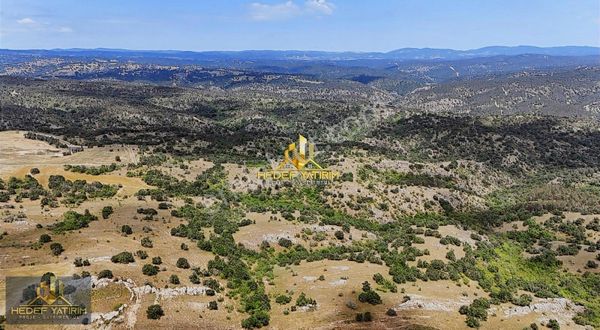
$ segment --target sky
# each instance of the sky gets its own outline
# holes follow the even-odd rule
[[[495,45],[513,46],[518,45],[551,46],[577,45],[600,46],[600,0],[249,0],[0,0],[0,48],[19,49],[83,48],[114,48],[156,50],[246,50],[250,49],[352,51],[388,51],[404,47],[470,49]]]

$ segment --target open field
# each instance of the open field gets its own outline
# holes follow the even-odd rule
[[[214,297],[206,295],[206,285],[191,280],[192,269],[178,267],[178,258],[185,258],[194,269],[207,270],[216,254],[198,248],[195,241],[171,235],[171,230],[186,223],[186,218],[170,211],[188,204],[177,198],[171,199],[167,208],[162,208],[154,198],[133,196],[140,190],[155,188],[138,176],[129,176],[126,167],[99,176],[67,171],[64,166],[73,164],[91,166],[110,165],[118,155],[124,164],[134,164],[140,160],[136,147],[96,147],[69,156],[43,142],[24,139],[21,132],[1,132],[0,173],[5,182],[11,177],[26,177],[34,166],[41,171],[34,176],[44,189],[49,189],[50,176],[61,175],[67,180],[83,180],[119,186],[114,197],[88,199],[77,205],[59,205],[40,208],[39,201],[27,199],[0,203],[5,221],[0,222],[0,230],[9,233],[0,240],[0,297],[5,294],[4,281],[6,276],[39,276],[48,271],[61,275],[89,272],[100,285],[93,290],[94,318],[116,328],[178,327],[185,328],[196,326],[215,329],[234,329],[245,317],[239,297],[218,292]],[[384,328],[407,328],[414,326],[439,328],[441,322],[445,329],[464,329],[464,317],[457,312],[460,307],[489,294],[476,282],[463,277],[457,280],[417,281],[397,284],[392,281],[389,267],[383,264],[324,259],[274,266],[264,274],[265,294],[271,298],[269,329],[288,329],[292,323],[295,329]],[[285,238],[294,246],[310,250],[338,247],[350,248],[371,244],[383,234],[363,229],[324,224],[303,217],[301,208],[290,215],[274,208],[266,212],[248,211],[242,215],[249,223],[232,234],[234,242],[260,254],[267,242],[271,256],[288,253],[289,249],[280,242]],[[552,317],[567,329],[580,329],[571,319],[582,309],[568,299],[533,298],[531,307],[516,307],[506,302],[489,308],[487,321],[482,324],[483,329],[516,328],[524,324],[545,323]],[[435,235],[425,234],[421,226],[412,225],[410,230],[416,233],[412,247],[427,252],[406,263],[410,268],[448,260],[450,252],[457,261],[466,257],[466,247],[474,247],[482,240],[487,243],[490,237],[452,224],[436,227]],[[381,211],[376,204],[386,200],[410,213],[411,207],[390,196],[389,187],[369,188],[371,179],[338,183],[328,188],[332,192],[325,201],[334,205],[347,205],[370,198],[371,215],[383,222],[390,222],[399,209]],[[184,163],[185,167],[171,163],[163,164],[157,169],[180,180],[193,181],[215,166],[212,162],[197,160]],[[114,211],[106,219],[100,218],[77,230],[55,233],[48,229],[60,222],[67,211],[100,215],[107,205]],[[225,179],[232,191],[245,193],[244,184],[252,191],[260,183],[247,180],[255,170],[245,171],[240,165],[224,164]],[[595,252],[581,251],[575,256],[559,256],[565,269],[579,274],[594,257]],[[209,195],[193,197],[199,212],[212,212],[212,217],[218,217],[219,199]],[[381,304],[373,305],[357,300],[364,281],[373,285],[381,298]],[[357,178],[365,160],[349,158],[335,167],[341,171],[353,173]],[[46,245],[37,243],[40,236],[47,233],[65,249],[59,256],[52,256]],[[428,201],[443,192],[417,186],[401,188]],[[158,321],[146,319],[145,310],[154,302],[162,305],[166,315]],[[598,216],[564,212],[564,221],[583,219],[582,225],[591,224]],[[495,231],[501,233],[527,229],[523,222],[506,222]],[[151,276],[142,274],[142,266],[159,256],[158,274]],[[124,251],[134,254],[134,262],[123,264],[111,262],[111,257]],[[301,292],[315,300],[317,304],[291,309]],[[367,312],[375,316],[372,323],[355,323],[356,314]],[[407,162],[387,162],[381,165],[403,171],[410,170]],[[115,282],[97,279],[97,274],[109,268],[114,275]],[[381,274],[395,289],[374,282],[374,274]],[[536,224],[545,225],[552,214],[531,218]],[[273,301],[279,294],[291,297],[291,303],[280,304]],[[351,217],[370,212],[343,207]],[[88,260],[91,265],[80,267],[73,265],[77,257]],[[598,232],[590,229],[585,232],[590,241],[598,240]],[[215,236],[215,228],[201,229],[204,238]],[[454,237],[460,245],[441,243],[443,237]],[[127,235],[120,232],[123,225],[129,226],[133,232]],[[143,260],[135,253],[139,250],[145,250],[148,256]],[[217,310],[208,309],[209,303],[216,300],[219,306]],[[218,284],[225,288],[227,280],[216,276]],[[141,238],[150,239],[151,247],[141,245]],[[395,310],[398,316],[386,316],[387,310]],[[171,283],[171,276],[178,276],[179,284]],[[151,217],[142,212],[153,209]],[[431,166],[431,171],[439,171],[438,166]],[[565,239],[569,237],[559,233],[558,238]],[[399,245],[395,251],[402,252],[404,248]]]

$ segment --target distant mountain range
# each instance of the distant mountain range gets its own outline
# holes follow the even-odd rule
[[[498,56],[509,56],[531,54],[553,56],[600,56],[600,47],[579,46],[544,47],[526,46],[492,46],[469,50],[438,49],[432,48],[403,48],[387,52],[339,52],[284,50],[257,50],[235,51],[204,51],[200,52],[169,50],[134,50],[99,48],[93,49],[82,49],[78,48],[66,49],[48,49],[16,50],[0,49],[0,55],[58,56],[88,57],[122,59],[149,58],[158,58],[189,61],[206,61],[239,60],[243,61],[260,60],[308,60],[336,61],[359,60],[451,60]]]

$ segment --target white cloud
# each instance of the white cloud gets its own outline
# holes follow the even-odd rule
[[[291,1],[287,1],[287,2],[279,4],[272,4],[274,5],[259,3],[253,3],[250,5],[251,9],[251,18],[258,21],[277,20],[287,19],[297,15],[300,13],[300,8],[296,4]]]
[[[73,32],[72,28],[65,26],[58,28],[58,32],[64,33],[68,33]]]
[[[28,25],[32,25],[37,23],[36,21],[31,18],[27,17],[17,20],[18,25],[19,24]]]
[[[331,3],[330,3],[325,0],[308,0],[305,2],[305,6],[308,10],[318,14],[331,15],[336,7]]]
[[[298,5],[291,0],[282,3],[272,4],[268,4],[256,2],[250,5],[250,15],[251,19],[258,21],[283,20],[303,15],[321,16],[322,15],[331,15],[335,9],[334,5],[326,0],[306,0],[302,5]]]

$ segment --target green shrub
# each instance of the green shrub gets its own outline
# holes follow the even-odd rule
[[[296,300],[296,306],[300,307],[310,305],[316,305],[316,301],[314,299],[307,297],[305,293],[303,291]]]
[[[90,266],[90,263],[88,259],[82,260],[82,258],[80,257],[76,257],[74,261],[74,265],[77,267],[88,266]]]
[[[3,203],[8,202],[10,199],[10,194],[8,192],[0,191],[0,202]]]
[[[136,255],[141,259],[143,260],[147,258],[148,256],[147,252],[143,250],[138,250],[137,252],[136,250]]]
[[[454,180],[450,177],[446,177],[438,175],[433,176],[428,174],[416,174],[412,172],[402,173],[397,172],[389,170],[382,173],[384,177],[384,182],[389,185],[416,186],[434,187],[445,188],[453,188],[455,184],[454,185]]]
[[[377,273],[373,275],[373,280],[379,285],[383,287],[383,289],[388,290],[393,293],[397,292],[397,288],[395,284],[392,282],[384,278],[384,276],[379,273]]]
[[[451,261],[456,261],[456,256],[454,252],[454,250],[450,250],[446,255],[446,259],[450,260]]]
[[[111,206],[104,206],[102,210],[102,215],[103,219],[108,219],[111,214],[114,213],[113,207]]]
[[[197,275],[194,271],[194,273],[191,273],[193,274],[189,276],[190,282],[194,284],[200,284],[201,282],[200,277],[199,279],[198,273]]]
[[[243,328],[247,329],[258,328],[269,325],[270,318],[268,313],[266,311],[260,310],[256,312],[252,314],[251,314],[249,318],[243,320],[241,324]]]
[[[364,303],[365,302],[374,305],[381,304],[382,302],[381,298],[378,293],[372,290],[370,285],[368,281],[364,281],[366,282],[363,282],[363,289],[362,287],[363,292],[360,293],[358,297],[359,301]]]
[[[155,305],[150,305],[147,309],[146,314],[148,319],[159,319],[163,316],[165,315],[163,310],[161,306],[157,304],[153,304]]]
[[[81,257],[76,257],[74,261],[75,268],[76,267],[82,267],[83,265],[83,261]]]
[[[357,313],[355,319],[358,322],[371,322],[373,319],[373,317],[371,313],[370,312],[366,312],[364,313]]]
[[[484,321],[487,320],[487,310],[490,306],[490,302],[485,298],[477,298],[468,306],[464,305],[459,308],[459,313],[467,316],[466,322],[467,326],[472,327],[480,327],[480,321]]]
[[[142,269],[142,273],[145,275],[149,276],[153,276],[159,273],[159,269],[157,266],[150,264],[145,264]]]
[[[106,278],[111,279],[113,278],[113,274],[111,270],[104,269],[106,270],[103,270],[98,273],[98,277],[99,279]],[[82,277],[84,277],[83,274]]]
[[[343,172],[340,178],[341,181],[350,182],[352,182],[354,180],[354,176],[352,172],[345,172],[344,174]]]
[[[373,305],[382,304],[382,302],[381,298],[378,293],[372,290],[368,290],[370,291],[361,292],[358,297],[359,301],[361,302],[365,302]]]
[[[574,244],[569,244],[571,245],[560,245],[557,249],[557,251],[558,255],[562,256],[567,255],[571,255],[573,256],[578,254],[580,247]]]
[[[179,258],[176,263],[176,266],[179,268],[186,269],[190,268],[190,266],[186,258]]]
[[[457,246],[461,246],[462,242],[458,238],[448,235],[447,235],[440,240],[440,244],[446,245],[451,244]]]
[[[208,278],[203,281],[203,285],[217,292],[219,292],[221,291],[221,287],[218,281],[212,278]]]
[[[54,233],[61,233],[67,231],[75,230],[90,226],[88,225],[92,221],[96,221],[97,217],[91,214],[90,214],[89,210],[85,210],[83,215],[78,213],[74,211],[67,211],[63,216],[63,221],[56,223],[53,227]]]
[[[103,165],[96,167],[92,166],[78,165],[65,165],[64,168],[65,170],[77,173],[81,173],[90,175],[94,175],[96,176],[115,171],[120,167],[113,163],[110,165]]]
[[[291,302],[292,298],[292,297],[287,295],[281,294],[277,296],[275,300],[277,304],[287,304]]]
[[[121,230],[122,233],[126,235],[129,235],[133,233],[133,232],[132,228],[128,225],[122,225]]]
[[[111,257],[111,261],[114,263],[119,263],[126,264],[135,262],[135,260],[132,254],[132,253],[125,251]]]
[[[180,284],[180,281],[177,275],[173,274],[172,274],[169,279],[169,283],[176,285]]]
[[[151,248],[153,247],[153,243],[151,239],[148,237],[143,237],[141,240],[141,245],[144,247]]]
[[[63,246],[59,243],[52,243],[50,246],[51,251],[54,256],[59,256],[64,250]]]
[[[52,240],[50,235],[46,234],[42,234],[41,236],[40,234],[39,242],[43,244],[44,243],[51,242]]]
[[[528,306],[531,304],[532,300],[533,299],[531,295],[526,294],[522,294],[517,298],[512,300],[512,303],[519,306]]]
[[[278,240],[278,244],[283,247],[286,248],[290,248],[292,245],[293,244],[292,241],[286,238],[281,238]]]

